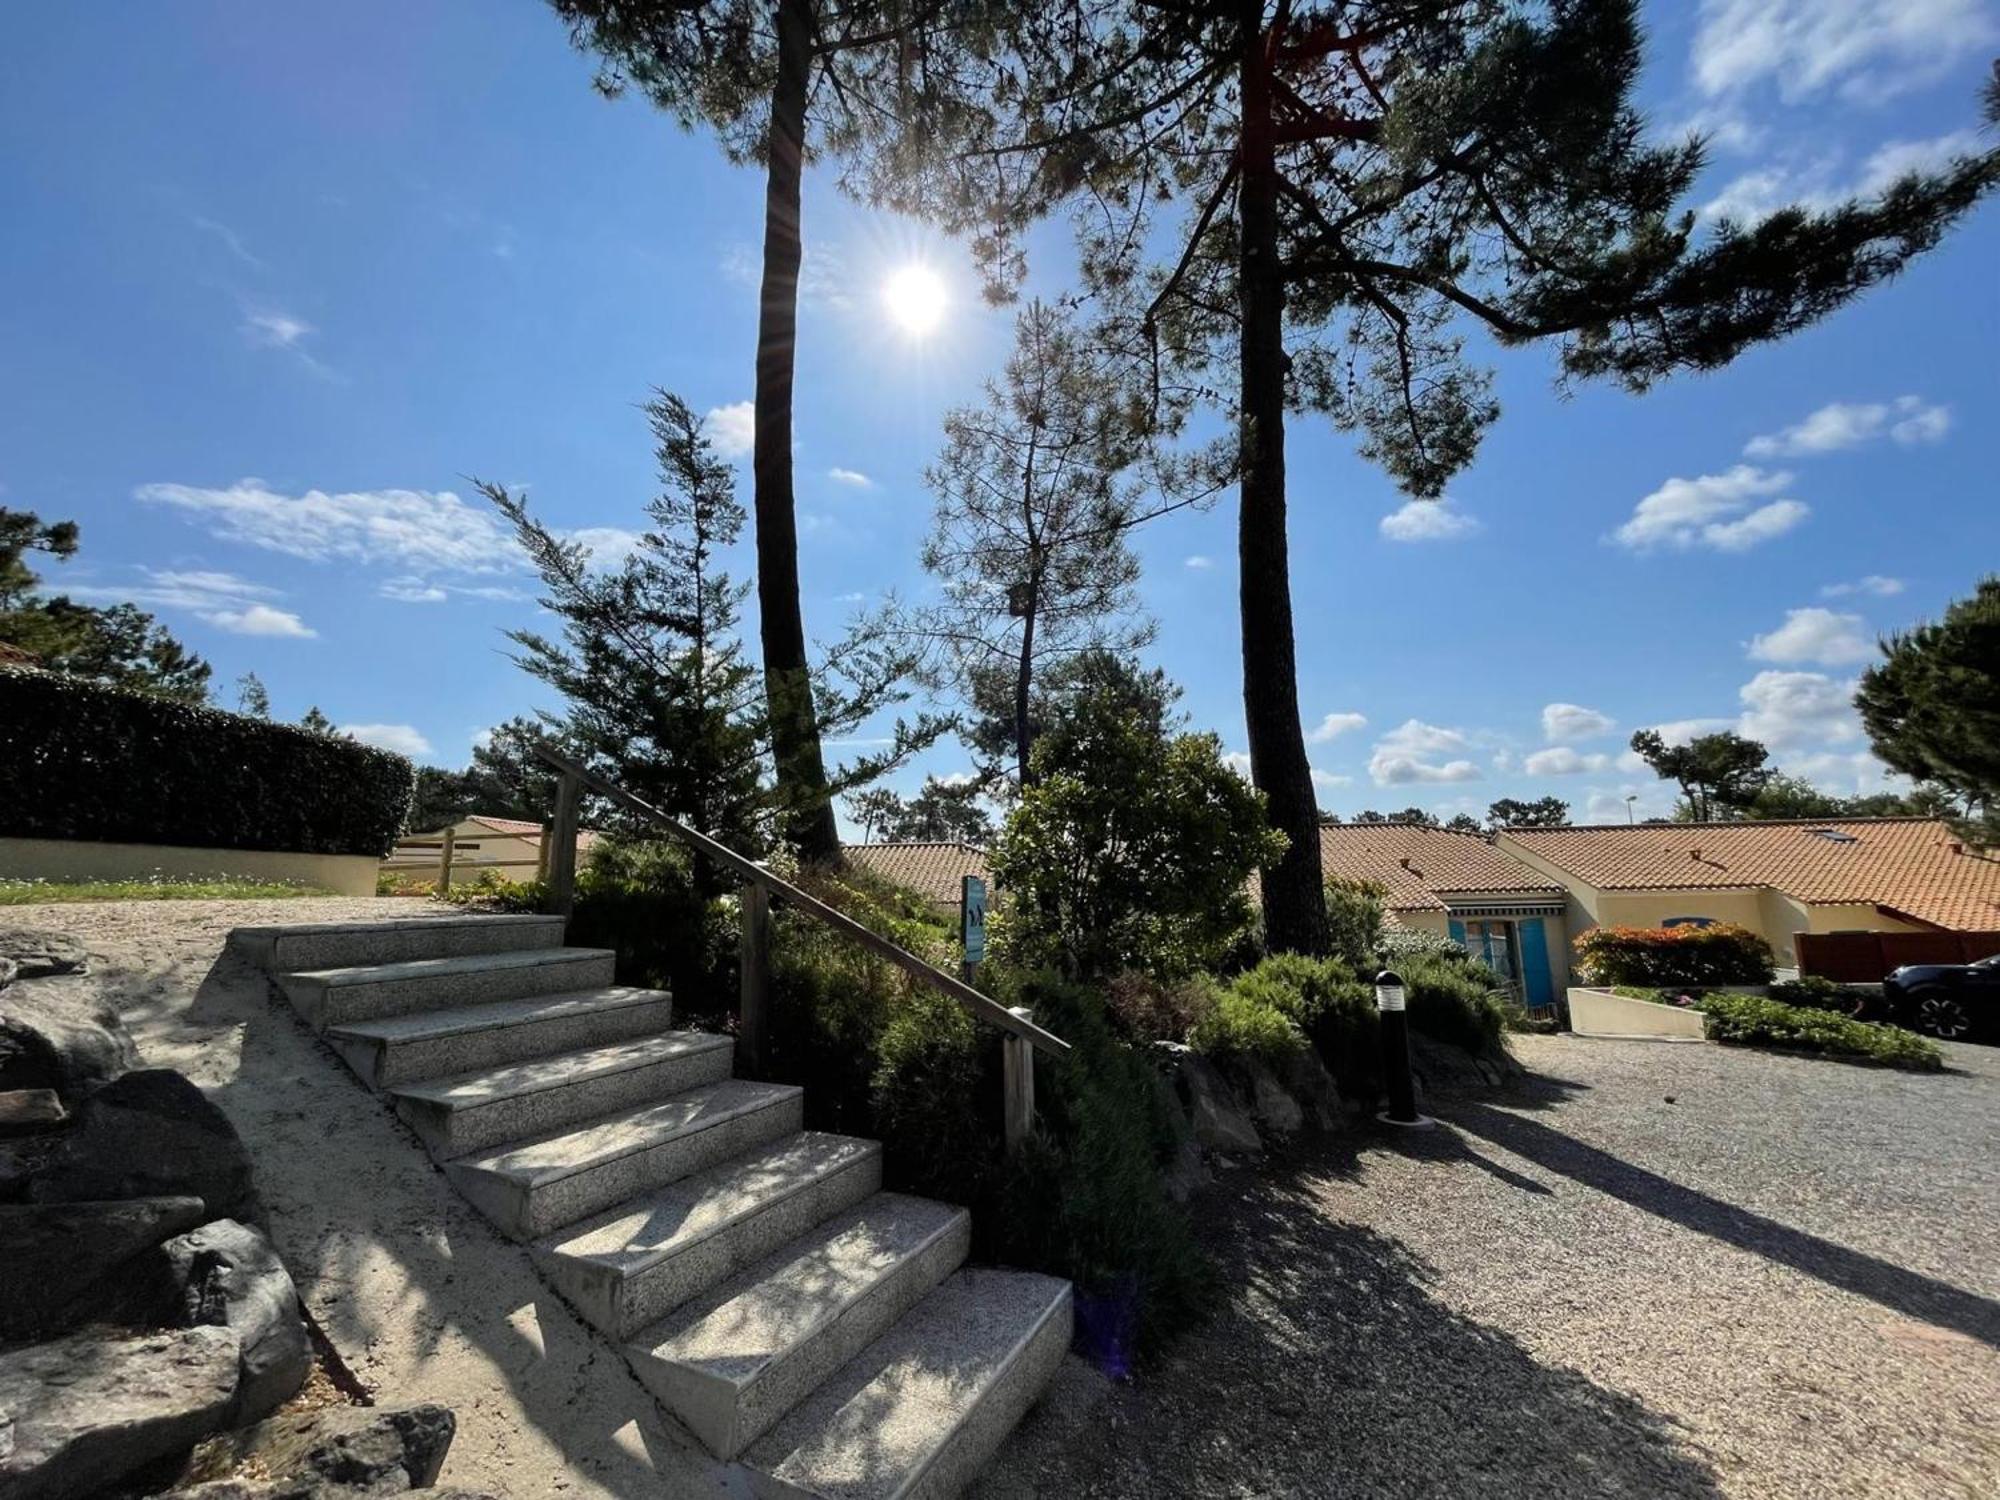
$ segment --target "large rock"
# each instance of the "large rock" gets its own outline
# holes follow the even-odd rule
[[[172,1278],[182,1324],[228,1326],[239,1335],[241,1358],[238,1398],[231,1424],[255,1421],[269,1414],[301,1388],[312,1366],[312,1351],[293,1282],[274,1248],[260,1231],[224,1218],[170,1240],[161,1247]]]
[[[0,1134],[26,1134],[46,1131],[62,1124],[68,1117],[60,1097],[52,1088],[27,1088],[0,1091]]]
[[[1176,1087],[1188,1115],[1196,1141],[1205,1149],[1227,1153],[1260,1152],[1264,1145],[1247,1113],[1242,1108],[1229,1084],[1212,1062],[1188,1048],[1171,1047]]]
[[[18,983],[0,993],[0,1089],[50,1088],[69,1103],[140,1065],[137,1050],[115,1011],[81,993],[81,987]]]
[[[1276,1070],[1278,1079],[1300,1107],[1307,1122],[1318,1129],[1338,1129],[1345,1123],[1343,1104],[1337,1084],[1315,1048],[1307,1047],[1289,1058]]]
[[[210,1216],[250,1221],[260,1218],[247,1153],[225,1115],[188,1079],[171,1070],[143,1070],[125,1074],[90,1095],[79,1109],[76,1124],[30,1187],[30,1197],[43,1202],[68,1202],[165,1195],[195,1195],[205,1200]]]
[[[0,954],[0,991],[4,991],[18,976],[20,966],[12,959]]]
[[[86,969],[88,957],[87,949],[81,941],[67,934],[52,930],[0,926],[0,958],[11,960],[16,967],[20,978],[79,973]]]
[[[1265,1130],[1282,1138],[1296,1134],[1304,1126],[1304,1115],[1299,1105],[1286,1090],[1268,1064],[1256,1059],[1246,1059],[1242,1067],[1248,1084],[1253,1117]]]
[[[1511,1082],[1522,1076],[1520,1065],[1502,1048],[1494,1048],[1476,1055],[1462,1048],[1412,1031],[1408,1037],[1412,1070],[1423,1090],[1432,1093],[1482,1089]]]
[[[404,1488],[423,1489],[435,1482],[456,1431],[453,1413],[442,1406],[425,1405],[399,1410],[347,1407],[281,1415],[236,1432],[221,1434],[201,1446],[186,1477],[196,1480],[245,1467],[278,1480],[321,1486],[297,1491],[307,1496],[335,1493],[400,1493]],[[238,1493],[222,1486],[242,1482],[223,1479],[195,1484],[172,1493],[215,1500]],[[245,1489],[240,1493],[265,1497],[264,1489]],[[269,1492],[291,1496],[291,1490]]]
[[[0,1343],[62,1331],[96,1311],[114,1312],[123,1308],[134,1278],[120,1274],[140,1255],[203,1220],[204,1204],[196,1197],[160,1197],[107,1202],[63,1204],[0,1204]]]
[[[61,1500],[102,1494],[118,1480],[193,1443],[226,1417],[235,1395],[239,1355],[237,1336],[230,1328],[206,1327],[135,1337],[86,1332],[0,1354],[0,1411],[12,1416],[11,1446],[0,1440],[0,1494],[11,1500]]]

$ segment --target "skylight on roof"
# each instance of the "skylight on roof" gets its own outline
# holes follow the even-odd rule
[[[1854,843],[1859,841],[1857,836],[1843,831],[1829,828],[1817,828],[1809,830],[1809,836],[1821,838],[1833,843],[1848,844]]]

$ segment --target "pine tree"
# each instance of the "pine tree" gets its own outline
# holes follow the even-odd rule
[[[313,733],[331,737],[337,735],[339,731],[316,704],[310,706],[299,722],[301,728]]]
[[[271,704],[268,692],[255,672],[247,672],[237,679],[238,711],[249,716],[268,720],[271,716]]]
[[[1673,372],[1708,370],[1825,316],[1931,247],[2000,177],[2000,150],[1962,157],[1933,172],[1908,174],[1870,202],[1783,210],[1753,225],[1723,221],[1703,231],[1682,207],[1703,165],[1699,141],[1655,146],[1631,101],[1642,61],[1634,0],[1571,0],[1535,7],[1471,0],[1371,0],[1300,6],[1284,0],[1073,0],[1017,9],[1005,51],[962,72],[954,88],[979,98],[987,143],[957,165],[884,187],[898,205],[982,233],[979,247],[1003,280],[1019,271],[1018,233],[1057,204],[1077,199],[1085,276],[1133,358],[1151,372],[1166,429],[1199,406],[1220,405],[1235,417],[1244,698],[1253,778],[1290,846],[1262,881],[1272,946],[1317,949],[1323,924],[1315,803],[1298,710],[1287,532],[1285,413],[1310,411],[1360,435],[1360,448],[1414,497],[1437,498],[1498,414],[1487,372],[1467,356],[1466,331],[1484,329],[1501,347],[1554,343],[1564,379],[1607,378],[1636,391]]]
[[[1510,828],[1527,827],[1540,828],[1568,826],[1570,819],[1570,805],[1565,801],[1552,795],[1529,801],[1506,798],[1498,799],[1490,805],[1487,814],[1488,823],[1494,828]]]
[[[912,144],[946,136],[953,101],[932,85],[953,70],[927,67],[932,49],[946,44],[981,51],[983,30],[970,25],[980,7],[859,0],[549,0],[579,48],[601,59],[597,85],[608,95],[633,87],[685,127],[713,127],[731,161],[761,164],[767,181],[755,390],[754,507],[763,667],[774,759],[791,840],[809,862],[835,862],[839,849],[822,743],[827,709],[817,701],[799,596],[792,426],[798,287],[803,256],[801,186],[805,162],[818,151],[853,152],[889,133],[906,158]]]
[[[1986,844],[2000,844],[2000,575],[1982,578],[1971,597],[1951,603],[1941,620],[1922,624],[1883,641],[1883,660],[1864,672],[1854,700],[1877,756],[1892,768],[1962,800],[1968,830]]]
[[[1684,744],[1668,745],[1657,731],[1648,729],[1633,734],[1629,745],[1661,778],[1676,781],[1683,795],[1683,807],[1676,816],[1692,822],[1719,821],[1742,816],[1777,772],[1767,764],[1769,752],[1763,744],[1730,731],[1697,736]]]
[[[646,508],[651,527],[615,569],[595,568],[585,546],[561,536],[530,515],[525,500],[492,483],[478,486],[510,523],[546,590],[541,603],[563,622],[559,640],[528,630],[509,631],[519,666],[564,698],[563,736],[591,767],[687,824],[740,848],[761,849],[766,798],[759,780],[763,722],[758,679],[736,634],[741,603],[749,591],[721,569],[718,553],[736,540],[745,520],[730,466],[715,455],[701,418],[678,397],[658,391],[646,404],[662,489]]]
[[[943,601],[911,614],[907,628],[929,648],[929,680],[972,708],[967,738],[998,775],[1005,760],[1017,781],[1026,774],[1035,733],[1036,677],[1045,664],[1091,650],[1133,653],[1150,641],[1154,627],[1139,611],[1136,594],[1139,566],[1127,533],[1160,510],[1141,508],[1138,484],[1125,476],[1141,455],[1137,432],[1105,370],[1063,311],[1037,300],[1016,321],[1014,348],[999,380],[986,382],[984,404],[947,413],[944,450],[925,476],[937,502],[920,560],[942,584]]]

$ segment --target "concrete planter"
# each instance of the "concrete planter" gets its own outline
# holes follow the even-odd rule
[[[60,881],[173,879],[177,880],[251,879],[308,885],[346,896],[374,896],[379,859],[367,856],[202,848],[74,840],[0,837],[0,878]]]
[[[1705,1040],[1704,1016],[1697,1010],[1630,998],[1602,989],[1570,988],[1567,993],[1572,1032],[1581,1036],[1611,1038],[1699,1041]]]

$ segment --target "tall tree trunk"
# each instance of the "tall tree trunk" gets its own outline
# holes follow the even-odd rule
[[[1275,951],[1323,952],[1326,924],[1316,803],[1299,714],[1286,530],[1284,419],[1283,277],[1278,255],[1277,186],[1271,85],[1262,0],[1249,0],[1242,6],[1243,24],[1239,284],[1241,331],[1239,585],[1246,721],[1253,783],[1266,795],[1271,822],[1290,840],[1284,857],[1262,872],[1262,897],[1268,945]]]
[[[787,808],[787,834],[807,863],[831,863],[839,858],[838,836],[826,780],[800,606],[792,449],[792,418],[799,272],[802,258],[800,197],[812,32],[811,0],[777,0],[778,71],[773,87],[767,142],[767,203],[756,366],[754,460],[754,511],[763,663],[777,784]]]
[[[1015,682],[1014,709],[1018,785],[1024,788],[1029,785],[1029,761],[1033,740],[1030,722],[1034,650],[1042,571],[1038,563],[1031,567],[1027,588],[1027,600]]]

